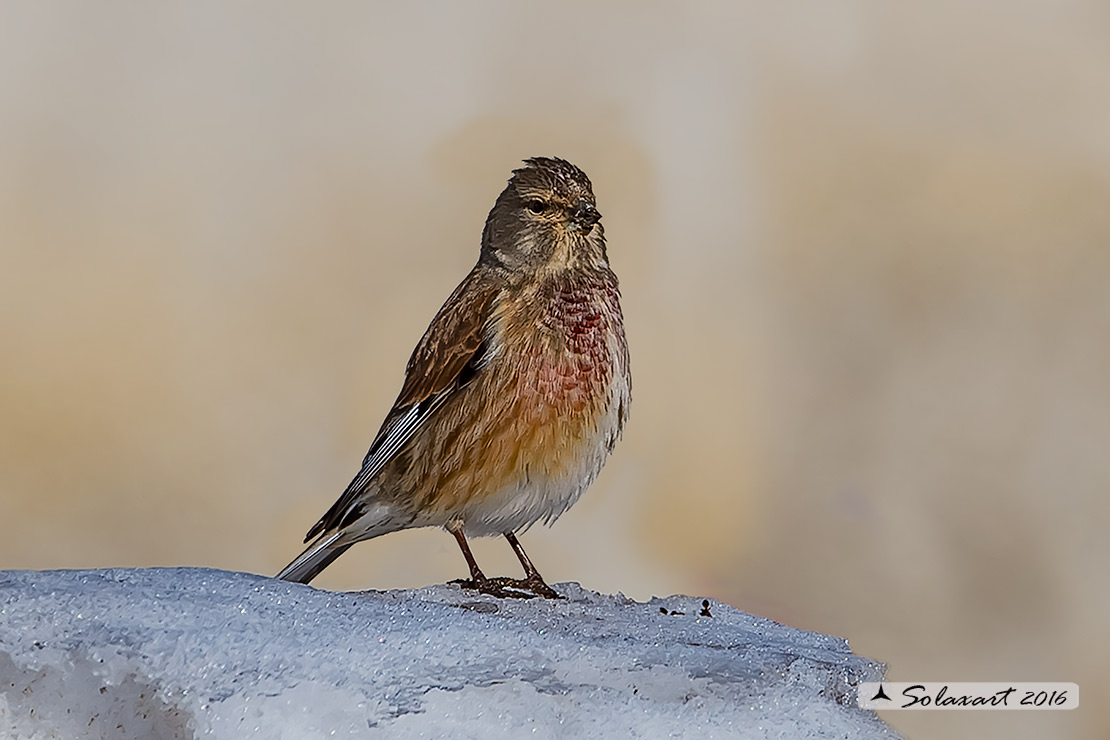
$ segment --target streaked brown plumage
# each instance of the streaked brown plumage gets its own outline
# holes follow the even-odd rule
[[[529,561],[514,535],[538,521],[551,522],[571,506],[598,474],[627,421],[631,383],[617,278],[609,267],[603,230],[589,179],[580,169],[562,159],[532,158],[515,172],[487,218],[478,262],[437,313],[408,362],[404,385],[353,482],[305,538],[314,542],[277,577],[306,583],[355,542],[406,528],[442,525],[456,536],[472,574],[465,585],[498,595],[521,595],[521,588],[548,597],[555,596]],[[486,579],[474,561],[464,535],[505,535],[525,568],[526,579]]]

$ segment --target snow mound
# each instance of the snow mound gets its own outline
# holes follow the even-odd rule
[[[407,591],[336,593],[248,574],[186,568],[0,572],[0,737],[17,739],[74,738],[342,738],[407,737],[540,738],[594,737],[897,738],[874,714],[855,707],[855,685],[882,679],[883,666],[852,654],[844,640],[790,628],[719,603],[678,596],[641,603],[588,591],[572,583],[556,586],[567,600],[498,600],[442,585]]]

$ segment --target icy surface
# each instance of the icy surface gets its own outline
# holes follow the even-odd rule
[[[0,572],[0,738],[314,738],[503,737],[892,738],[897,736],[873,714],[854,707],[856,682],[881,678],[882,666],[851,654],[844,640],[793,629],[710,601],[707,616],[700,598],[672,597],[643,603],[560,584],[567,601],[499,600],[443,585],[408,591],[333,593],[253,575],[202,569],[98,570],[94,571]]]

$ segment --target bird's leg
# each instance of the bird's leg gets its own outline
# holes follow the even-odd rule
[[[468,565],[472,579],[476,582],[487,580],[477,564],[463,533],[461,526],[455,527],[449,526],[448,529],[454,536]]]
[[[482,572],[477,564],[462,530],[462,524],[450,523],[447,528],[454,536],[467,562],[472,577],[468,580],[456,580],[451,583],[458,583],[461,587],[499,598],[531,598],[535,595],[511,589],[511,584],[500,584],[497,579],[489,579]],[[504,585],[509,585],[508,590]]]
[[[506,532],[504,535],[524,568],[525,576],[523,580],[504,578],[493,579],[495,584],[517,588],[525,588],[537,595],[550,599],[557,599],[564,598],[547,585],[529,558],[513,532]]]

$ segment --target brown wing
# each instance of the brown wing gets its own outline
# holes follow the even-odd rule
[[[486,350],[486,332],[494,299],[500,288],[475,268],[450,296],[434,318],[408,361],[405,380],[400,393],[369,449],[360,470],[337,501],[306,535],[306,542],[322,532],[341,527],[357,518],[362,508],[361,495],[373,479],[404,446],[427,420],[432,417],[447,400],[481,371]]]

